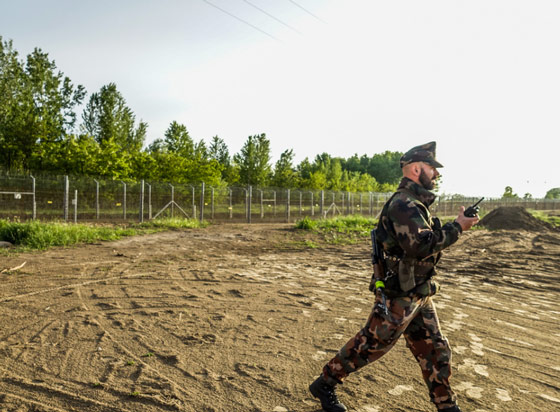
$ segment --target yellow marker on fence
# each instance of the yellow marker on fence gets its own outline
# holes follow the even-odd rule
[[[52,204],[53,202],[50,200],[47,201],[48,204]]]
[[[120,206],[123,204],[119,203],[116,203],[116,206]]]

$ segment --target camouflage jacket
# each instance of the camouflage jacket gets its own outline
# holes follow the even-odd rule
[[[394,273],[398,273],[399,269],[398,265],[403,259],[408,261],[414,267],[412,271],[416,279],[416,284],[420,284],[435,275],[435,266],[440,257],[441,251],[456,242],[462,230],[459,224],[454,221],[441,226],[439,219],[432,217],[428,207],[435,201],[435,195],[418,184],[407,178],[403,178],[396,192],[385,205],[381,213],[376,231],[377,238],[388,257],[387,262],[388,269]]]

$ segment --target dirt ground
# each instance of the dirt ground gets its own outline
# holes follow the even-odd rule
[[[309,236],[282,224],[256,225],[217,225],[202,229],[160,233],[111,242],[0,257],[0,271],[26,263],[21,269],[0,273],[0,411],[108,411],[131,412],[166,411],[227,412],[233,411],[316,412],[322,410],[306,389],[328,359],[363,326],[371,308],[369,244],[366,239],[354,245],[313,244]],[[497,231],[479,230],[466,233],[446,252],[438,275],[444,290],[434,298],[443,329],[453,348],[453,386],[464,412],[498,411],[502,412],[560,411],[560,232],[548,231]],[[402,339],[388,355],[350,376],[340,390],[340,399],[354,412],[433,411],[418,367]]]

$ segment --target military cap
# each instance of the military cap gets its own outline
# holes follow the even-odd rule
[[[428,143],[414,147],[408,151],[402,156],[400,160],[400,164],[401,168],[410,163],[419,162],[423,162],[435,167],[442,167],[444,166],[435,159],[436,143],[437,142],[433,141]]]

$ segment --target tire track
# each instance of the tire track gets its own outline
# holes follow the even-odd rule
[[[106,337],[108,339],[125,354],[143,367],[151,372],[156,376],[163,379],[169,383],[173,389],[181,393],[185,398],[176,400],[183,402],[191,402],[193,401],[191,393],[183,389],[182,385],[162,372],[157,368],[152,366],[145,361],[117,339],[109,332],[109,328],[105,323],[113,320],[107,318],[107,315],[112,315],[120,313],[120,309],[114,313],[109,313],[103,310],[95,309],[91,311],[98,315],[95,320],[102,332],[102,337]],[[103,377],[104,381],[109,381],[114,371],[114,366],[110,366],[105,371]],[[82,303],[85,305],[87,304],[86,300],[81,293],[79,297]],[[176,368],[184,375],[189,376],[189,373],[179,368]],[[159,402],[151,397],[144,397],[144,400],[148,399],[152,402]]]
[[[134,410],[113,406],[85,396],[63,390],[52,386],[31,382],[19,376],[14,376],[7,370],[2,367],[0,369],[8,376],[2,377],[2,384],[14,387],[21,389],[15,392],[20,394],[22,389],[28,392],[24,400],[43,407],[45,406],[58,411],[68,411],[68,409],[61,409],[56,405],[51,404],[53,396],[57,399],[61,399],[65,408],[71,407],[71,410],[81,411],[118,412],[134,412]],[[47,396],[39,401],[34,397],[39,393]],[[16,397],[22,398],[10,391],[9,394]],[[5,391],[8,389],[4,386],[1,390]]]
[[[69,289],[76,288],[93,284],[119,279],[136,278],[152,274],[150,273],[138,273],[129,275],[115,276],[101,279],[86,281],[78,283],[70,284],[52,288],[45,289],[37,291],[20,294],[7,297],[0,299],[0,302],[6,302],[16,300],[21,298],[28,297],[51,292],[65,289]]]

